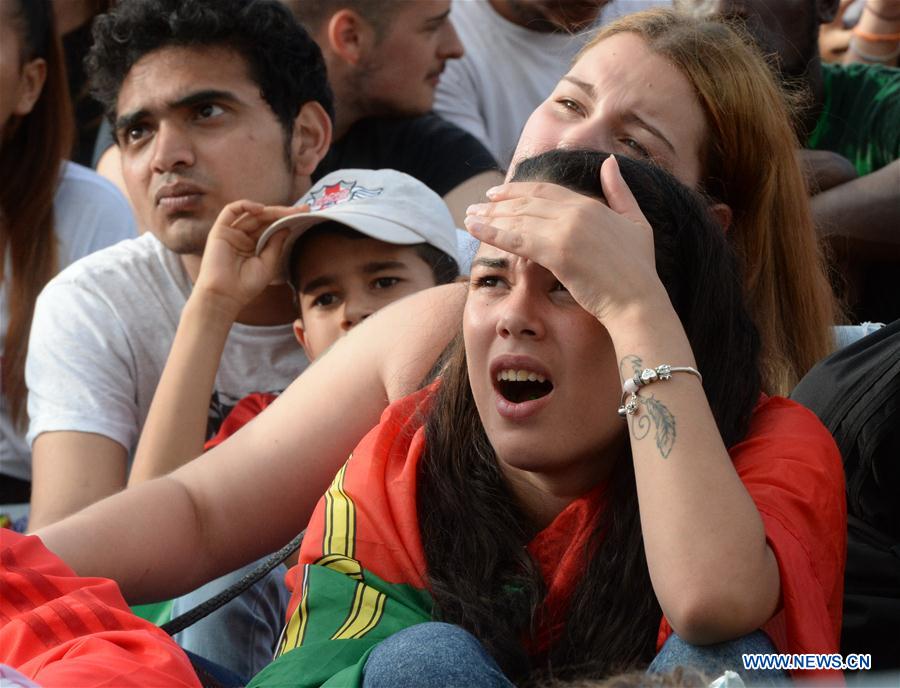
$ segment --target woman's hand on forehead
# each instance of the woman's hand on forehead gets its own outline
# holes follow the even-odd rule
[[[664,292],[655,270],[652,230],[620,173],[614,156],[603,162],[600,175],[603,193],[609,204],[555,184],[540,182],[511,182],[488,191],[489,201],[468,207],[465,228],[478,240],[537,263],[551,271],[579,304],[605,324],[619,314]]]

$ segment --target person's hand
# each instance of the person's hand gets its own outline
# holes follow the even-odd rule
[[[852,162],[840,154],[831,151],[800,149],[796,151],[796,157],[806,178],[808,192],[813,195],[823,192],[857,178],[857,172]]]
[[[841,0],[835,16],[831,22],[822,24],[819,30],[819,48],[822,60],[828,62],[842,62],[847,51],[852,30],[844,26],[844,16],[849,7],[853,4],[854,0]]]
[[[615,157],[610,157],[603,163],[600,174],[603,192],[609,206],[595,199],[557,185],[538,182],[512,182],[488,191],[490,202],[469,206],[465,223],[467,229],[475,238],[500,249],[536,262],[551,271],[579,304],[605,324],[635,306],[641,306],[666,295],[656,272],[652,230],[621,175]]]
[[[256,256],[256,246],[258,238],[269,225],[280,218],[308,211],[308,206],[292,207],[268,206],[245,200],[230,203],[223,208],[208,236],[203,255],[199,274],[193,291],[207,299],[215,299],[218,306],[235,316],[278,277],[281,261],[281,252],[289,232],[283,230],[272,236],[260,254]]]

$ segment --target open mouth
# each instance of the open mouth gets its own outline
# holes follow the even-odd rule
[[[505,369],[496,373],[495,386],[498,391],[506,400],[516,404],[541,398],[549,394],[553,389],[553,383],[543,375],[532,371],[521,369]]]

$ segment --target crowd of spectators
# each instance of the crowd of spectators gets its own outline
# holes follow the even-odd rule
[[[848,666],[749,668],[740,659],[750,654],[832,657],[839,652],[874,652],[873,682],[898,679],[900,646],[889,637],[900,621],[900,515],[888,495],[897,495],[900,412],[900,292],[894,284],[900,244],[900,0],[0,0],[0,675],[5,685],[512,686],[647,685],[786,685],[795,677],[832,684]],[[171,638],[159,627],[237,585],[241,593]],[[302,545],[271,562],[266,559],[303,530]]]

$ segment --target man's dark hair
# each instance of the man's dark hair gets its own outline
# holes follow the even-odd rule
[[[316,33],[327,20],[341,9],[348,9],[354,11],[372,26],[379,37],[383,34],[395,9],[399,8],[403,0],[284,0],[299,22],[311,32]]]
[[[324,62],[317,44],[278,0],[123,0],[110,12],[97,18],[93,30],[94,43],[85,61],[93,95],[102,103],[110,122],[114,123],[117,99],[123,82],[136,62],[149,53],[167,47],[184,47],[195,48],[220,47],[234,50],[246,59],[252,79],[259,85],[261,94],[288,134],[293,130],[293,122],[304,103],[318,101],[333,120],[334,110]]]
[[[301,277],[298,272],[299,259],[309,242],[317,237],[325,235],[336,235],[344,238],[355,239],[373,238],[340,223],[333,221],[327,221],[312,227],[296,240],[291,249],[288,265],[289,279],[295,290],[299,288],[299,281]],[[459,266],[453,257],[441,250],[427,243],[409,245],[416,253],[431,269],[436,285],[448,284],[459,276]]]

